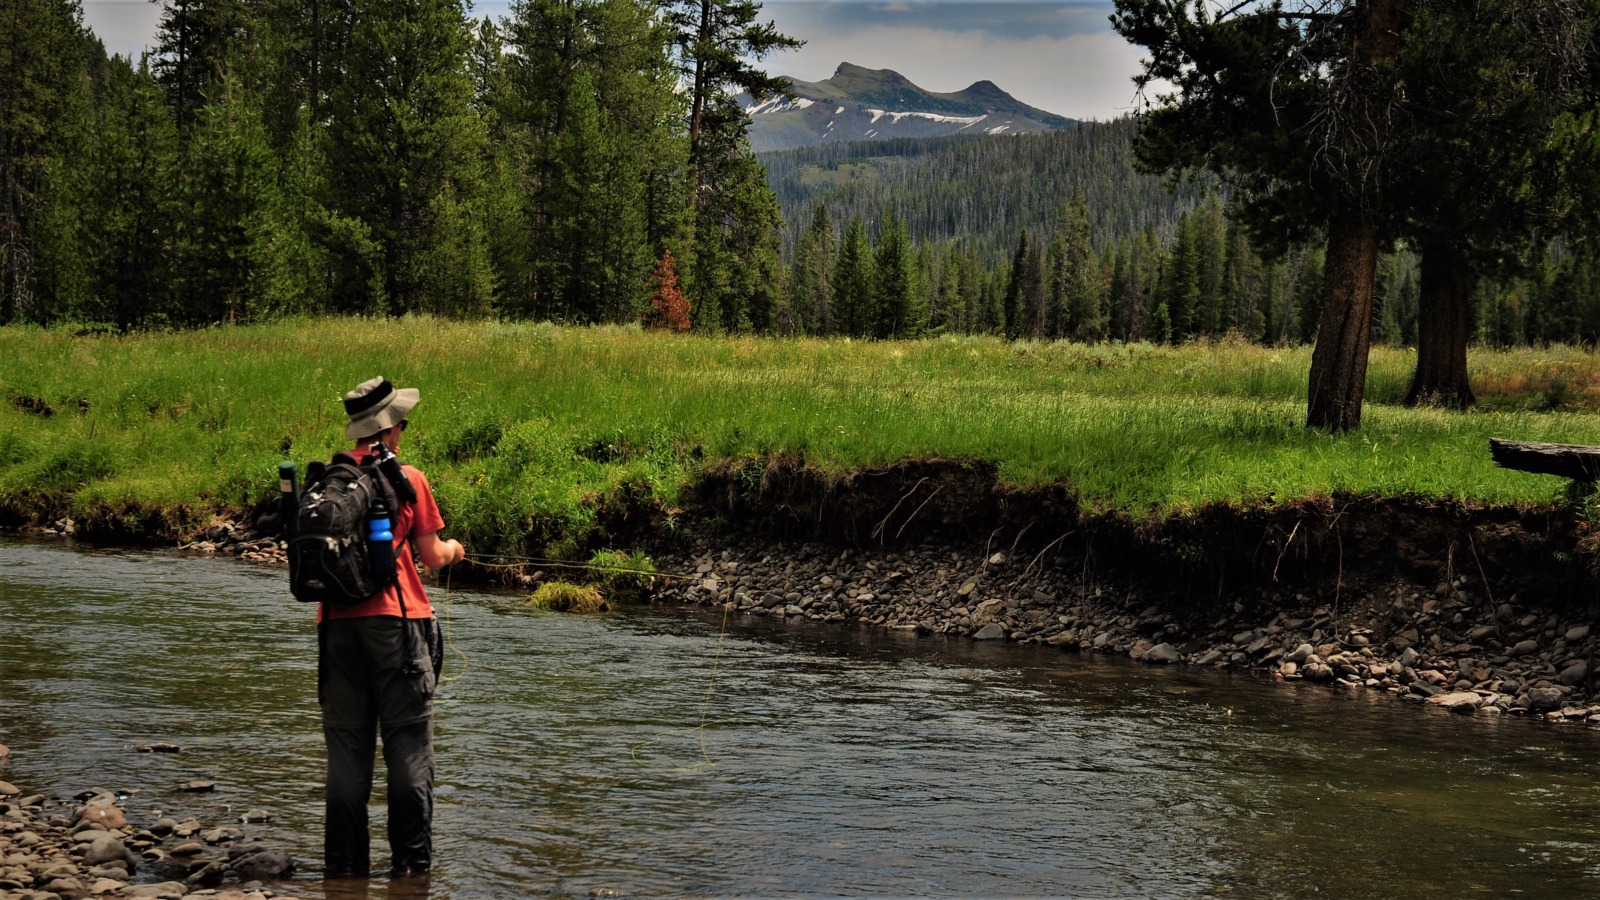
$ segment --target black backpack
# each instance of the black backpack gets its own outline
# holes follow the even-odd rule
[[[312,462],[308,466],[287,548],[291,591],[298,601],[346,605],[363,602],[397,580],[397,566],[392,547],[381,541],[369,546],[369,522],[378,503],[394,528],[399,508],[393,488],[376,465],[364,464],[349,453],[339,452],[330,463]]]

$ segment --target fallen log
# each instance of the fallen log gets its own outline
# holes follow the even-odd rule
[[[1500,467],[1539,474],[1554,475],[1592,484],[1600,481],[1600,446],[1572,445],[1506,440],[1490,438],[1490,449],[1493,460]]]

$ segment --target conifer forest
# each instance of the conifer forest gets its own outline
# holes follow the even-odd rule
[[[704,332],[892,338],[980,332],[1016,338],[1174,342],[1231,335],[1273,345],[1315,341],[1323,313],[1326,219],[1291,223],[1240,157],[1201,159],[1162,135],[1184,105],[1047,134],[829,144],[756,156],[735,95],[774,96],[785,84],[759,61],[798,42],[765,23],[755,0],[518,0],[503,19],[473,18],[460,0],[169,0],[154,50],[138,60],[108,55],[73,0],[9,0],[0,49],[0,321],[118,331],[260,321],[306,314],[408,315],[623,324]],[[1476,241],[1469,283],[1472,339],[1495,346],[1600,340],[1600,263],[1582,216],[1518,218],[1514,234]],[[1384,226],[1369,315],[1374,341],[1400,345],[1417,343],[1425,245],[1439,232],[1395,221]],[[1129,1],[1118,30],[1153,47],[1149,73],[1159,78],[1163,52],[1141,28],[1185,33]],[[1544,134],[1587,134],[1593,122],[1574,106],[1541,112]],[[1191,42],[1243,39],[1196,13]],[[1478,180],[1516,200],[1543,190],[1534,171],[1510,188]],[[1286,27],[1314,50],[1313,30],[1254,17],[1233,28]],[[1252,64],[1271,57],[1269,40],[1249,31],[1254,44],[1233,51]],[[1419,3],[1440,35],[1473,28]],[[1527,119],[1483,125],[1531,128]]]

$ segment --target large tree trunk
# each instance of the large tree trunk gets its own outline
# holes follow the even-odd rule
[[[1470,331],[1470,302],[1474,277],[1459,255],[1440,248],[1438,242],[1423,246],[1419,306],[1417,367],[1406,400],[1407,406],[1436,405],[1454,408],[1467,408],[1475,403],[1467,371],[1467,347]]]
[[[1322,312],[1310,372],[1307,427],[1337,431],[1359,429],[1372,327],[1373,292],[1378,254],[1378,229],[1355,210],[1343,210],[1334,214],[1329,226]]]
[[[1387,104],[1392,101],[1390,75],[1383,70],[1398,54],[1406,0],[1357,0],[1350,61],[1335,87],[1331,117],[1337,124],[1331,139],[1344,149],[1341,154],[1346,195],[1330,217],[1322,311],[1310,375],[1307,427],[1338,431],[1359,429],[1371,332],[1384,162],[1387,151]]]

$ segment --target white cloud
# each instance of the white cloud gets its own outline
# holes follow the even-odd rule
[[[161,5],[143,0],[83,0],[84,21],[104,43],[109,54],[119,54],[136,61],[144,50],[153,48],[162,13]]]

